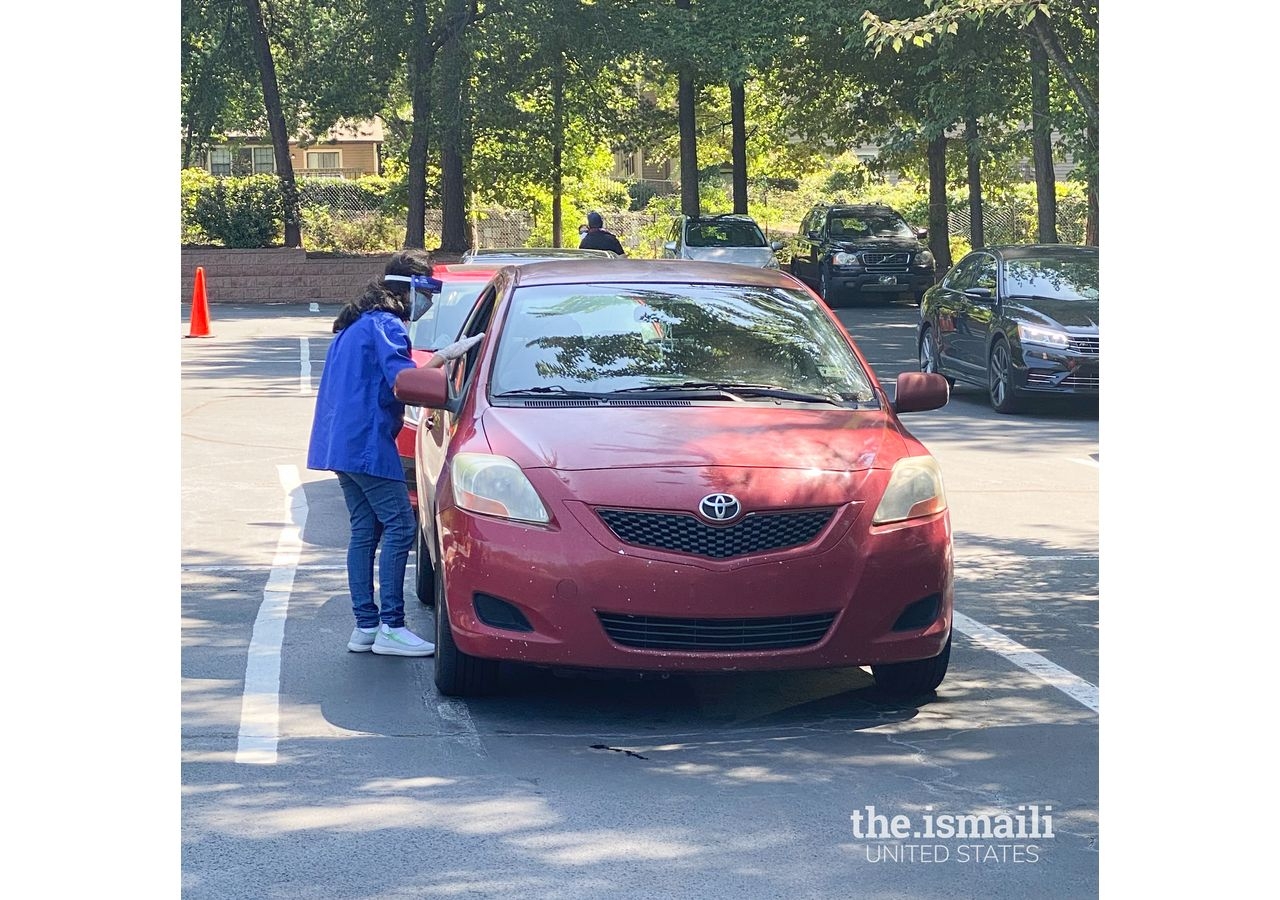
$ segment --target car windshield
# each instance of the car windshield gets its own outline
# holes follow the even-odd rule
[[[441,293],[436,295],[430,308],[416,321],[407,324],[412,347],[421,350],[436,350],[452,342],[456,337],[481,290],[487,282],[482,279],[470,279],[444,282]]]
[[[766,243],[763,234],[756,224],[748,222],[704,222],[689,224],[686,240],[686,244],[691,247],[765,247]]]
[[[790,289],[739,285],[673,284],[607,284],[520,287],[512,296],[497,347],[490,387],[493,396],[522,391],[599,393],[696,389],[733,391],[735,385],[814,395],[808,399],[845,403],[874,401],[870,378],[840,332],[807,293]]]
[[[876,213],[860,214],[843,213],[831,215],[828,225],[829,232],[832,237],[850,239],[873,237],[913,238],[915,234],[902,218],[890,214]]]
[[[1059,300],[1074,300],[1098,302],[1099,264],[1097,254],[1080,253],[1067,257],[1019,258],[1007,259],[1005,263],[1005,282],[1007,294],[1011,296],[1028,296]]]

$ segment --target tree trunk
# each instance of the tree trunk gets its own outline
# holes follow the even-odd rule
[[[1027,28],[1042,46],[1048,57],[1060,71],[1080,103],[1088,118],[1090,126],[1096,128],[1099,119],[1098,104],[1092,93],[1075,71],[1061,45],[1049,19],[1044,13],[1038,11]]]
[[[412,0],[413,42],[409,67],[409,75],[412,104],[412,121],[407,173],[408,209],[404,246],[410,248],[425,249],[425,220],[427,163],[429,155],[429,135],[431,124],[431,73],[434,63],[434,50],[432,46],[425,0]]]
[[[970,246],[975,249],[985,245],[980,161],[981,157],[981,146],[977,120],[975,115],[971,113],[965,119],[970,222]]]
[[[733,171],[732,177],[733,201],[733,211],[738,214],[748,214],[746,137],[745,118],[745,84],[741,81],[731,80],[729,85],[731,102],[732,136],[731,156]]]
[[[294,248],[301,247],[301,236],[298,192],[289,151],[289,138],[283,114],[274,64],[265,28],[260,0],[243,0],[248,16],[254,51],[261,77],[265,106],[271,134],[277,175],[280,184],[284,210],[284,246]]]
[[[552,81],[552,185],[552,247],[562,247],[563,153],[565,138],[564,105],[564,63],[562,54],[557,53]]]
[[[684,215],[696,216],[700,214],[696,136],[696,122],[694,72],[691,62],[682,61],[678,68],[678,112],[680,155],[681,210]],[[675,7],[686,10],[690,8],[690,0],[676,0]]]
[[[1087,161],[1089,175],[1087,185],[1087,214],[1085,240],[1085,244],[1097,247],[1099,242],[1098,159],[1098,135],[1095,129],[1086,129],[1086,141],[1090,157]]]
[[[1042,243],[1057,243],[1055,178],[1052,151],[1050,111],[1050,86],[1047,54],[1039,40],[1031,40],[1030,46],[1032,139],[1037,201],[1037,242]]]
[[[949,241],[947,216],[946,139],[944,132],[929,140],[927,152],[929,179],[928,224],[930,249],[935,258],[937,276],[943,275],[952,265]]]
[[[465,47],[460,34],[455,31],[444,45],[441,56],[441,191],[442,219],[441,250],[451,253],[459,253],[467,250],[470,244],[467,227],[462,125],[463,111],[463,78],[465,70]],[[446,18],[462,13],[458,0],[450,0],[446,7]]]

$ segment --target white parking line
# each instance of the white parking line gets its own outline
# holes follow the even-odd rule
[[[1071,458],[1071,461],[1083,465],[1098,468],[1099,466],[1099,460],[1088,458]]]
[[[1096,713],[1099,709],[1098,688],[1063,668],[989,627],[953,610],[953,627],[967,636],[982,648],[998,654],[1061,691]]]
[[[279,702],[281,651],[289,601],[301,551],[300,535],[306,520],[308,509],[297,468],[293,466],[278,466],[278,474],[286,495],[285,504],[286,524],[281,533],[264,593],[264,598],[256,617],[247,655],[241,716],[235,762],[251,764],[272,764],[276,762],[279,731]]]
[[[309,344],[309,339],[303,336],[300,340],[301,374],[300,393],[307,394],[311,392],[311,366]]]

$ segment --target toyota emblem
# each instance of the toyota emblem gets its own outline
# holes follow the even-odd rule
[[[736,518],[741,511],[740,502],[733,495],[722,493],[707,495],[700,501],[699,510],[706,519],[718,522],[725,522]]]

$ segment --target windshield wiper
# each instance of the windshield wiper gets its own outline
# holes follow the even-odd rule
[[[567,389],[559,385],[541,386],[510,390],[494,395],[496,397],[515,397],[553,393],[558,397],[569,399],[606,399],[608,395],[603,393],[572,390]]]
[[[689,381],[684,383],[651,385],[618,390],[613,393],[711,392],[715,392],[734,400],[743,401],[743,397],[765,397],[802,402],[816,402],[843,405],[857,400],[847,400],[837,395],[800,392],[773,385],[759,384]]]
[[[1052,296],[1033,294],[1010,294],[1007,299],[1014,300],[1029,300],[1047,302],[1053,302],[1058,301],[1071,302],[1085,299],[1080,297],[1074,297]]]

